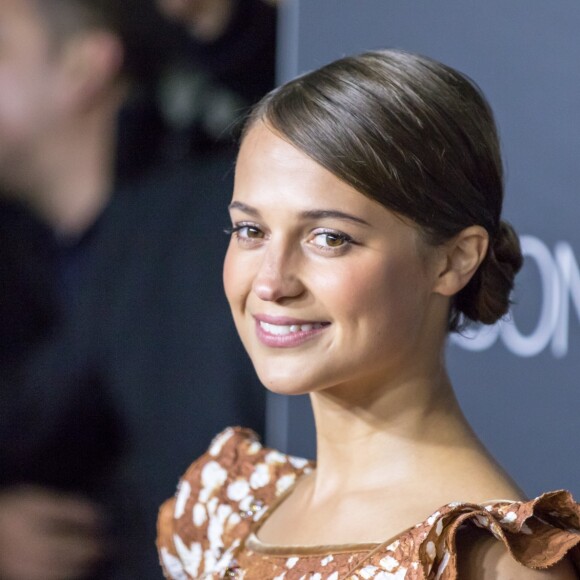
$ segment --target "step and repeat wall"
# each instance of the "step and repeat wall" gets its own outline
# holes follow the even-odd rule
[[[488,0],[481,2],[457,0],[286,0],[281,7],[279,73],[281,82],[344,55],[382,47],[395,47],[426,54],[465,72],[480,85],[494,109],[501,134],[506,170],[505,216],[520,234],[526,264],[518,278],[510,319],[487,329],[475,329],[463,337],[452,336],[448,349],[450,373],[464,411],[486,445],[531,496],[548,489],[567,488],[580,496],[580,49],[580,3],[576,0],[508,0]],[[314,429],[307,397],[289,399],[272,395],[269,401],[268,442],[299,455],[315,456]]]

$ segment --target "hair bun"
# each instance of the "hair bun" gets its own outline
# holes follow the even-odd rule
[[[514,278],[523,265],[523,258],[518,237],[511,225],[501,220],[497,233],[490,241],[488,252],[477,273],[466,287],[457,295],[455,305],[456,310],[472,321],[493,324],[508,312],[511,303],[510,297],[514,284]]]

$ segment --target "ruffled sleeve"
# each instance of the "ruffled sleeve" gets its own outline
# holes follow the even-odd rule
[[[446,506],[429,518],[418,543],[418,559],[425,578],[436,578],[440,580],[457,580],[457,535],[463,525],[473,525],[487,531],[504,544],[512,556],[522,565],[536,569],[545,569],[560,561],[569,553],[578,565],[578,547],[580,543],[580,507],[566,490],[543,494],[534,500],[525,502],[497,502],[485,506],[459,503]]]
[[[474,526],[487,532],[501,542],[516,561],[529,568],[547,569],[569,555],[580,573],[580,505],[575,502],[568,491],[555,491],[526,502],[498,501],[483,505],[455,502],[442,507],[424,521],[396,537],[376,547],[357,562],[349,571],[349,579],[360,578],[379,580],[458,580],[457,553],[472,536],[468,535],[458,542],[458,534],[470,526]]]
[[[208,574],[223,575],[228,569],[236,566],[235,557],[236,551],[248,535],[254,523],[264,515],[270,505],[302,475],[310,470],[310,463],[263,447],[253,431],[240,428],[228,428],[216,437],[206,453],[193,463],[179,482],[175,497],[164,503],[159,512],[157,544],[161,563],[165,577],[176,580],[186,580]]]

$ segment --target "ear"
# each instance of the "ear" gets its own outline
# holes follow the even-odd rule
[[[486,256],[489,243],[489,234],[482,226],[470,226],[445,243],[441,248],[441,264],[435,286],[433,291],[441,295],[450,297],[458,293],[471,279]]]
[[[118,79],[123,64],[124,52],[121,40],[114,34],[104,30],[96,29],[82,32],[70,38],[63,47],[61,57],[63,77],[63,99],[68,105],[78,109],[89,108],[98,97],[112,87]]]

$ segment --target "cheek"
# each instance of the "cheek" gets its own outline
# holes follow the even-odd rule
[[[245,316],[248,298],[251,291],[253,279],[251,265],[247,263],[247,260],[242,259],[236,247],[231,243],[226,254],[223,271],[223,281],[225,293],[231,310],[232,315],[239,337],[247,352],[251,355],[252,320]]]
[[[224,262],[223,275],[223,281],[226,297],[235,316],[243,307],[248,292],[251,288],[252,280],[251,268],[240,258],[239,253],[231,242],[226,254]]]
[[[392,261],[381,261],[374,263],[360,263],[340,277],[340,281],[330,279],[327,283],[333,285],[332,295],[335,309],[353,323],[370,324],[381,334],[384,327],[391,328],[405,323],[413,317],[422,299],[421,273],[403,258]]]
[[[231,244],[228,248],[224,261],[223,272],[223,283],[226,296],[231,308],[233,306],[232,302],[236,285],[237,274],[235,266],[235,261],[232,256]]]

